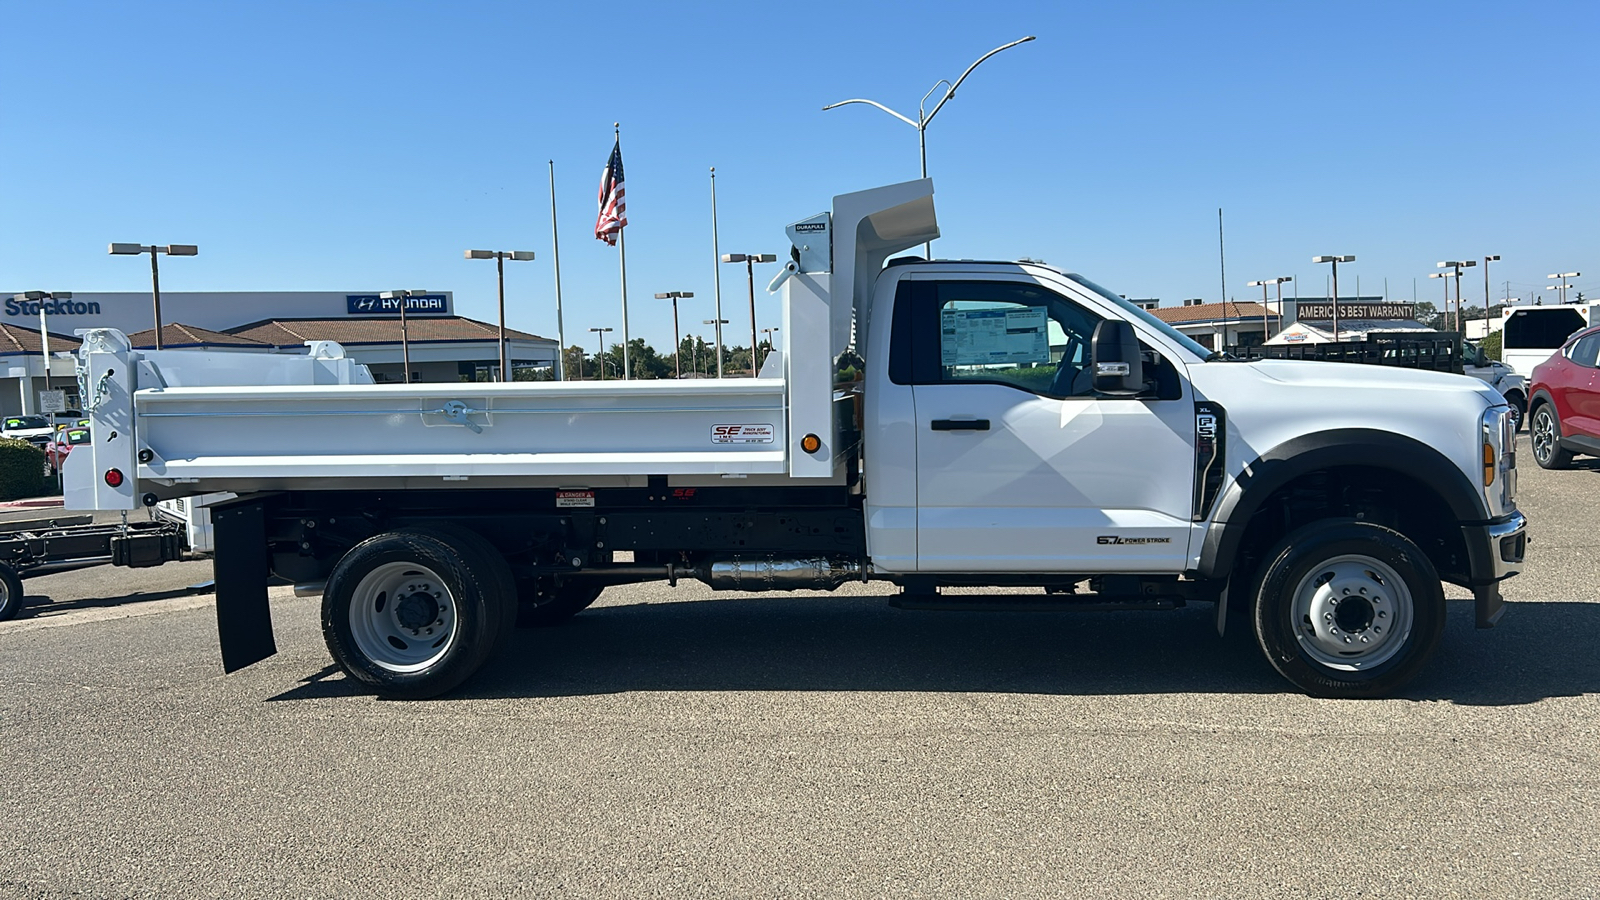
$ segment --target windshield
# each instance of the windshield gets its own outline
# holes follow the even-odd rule
[[[1107,289],[1077,274],[1066,273],[1066,277],[1112,303],[1132,317],[1152,327],[1202,360],[1212,357],[1213,353],[1194,340],[1148,312]]]
[[[9,417],[4,420],[3,427],[8,430],[47,428],[51,427],[47,420],[40,416],[23,416],[21,417]]]

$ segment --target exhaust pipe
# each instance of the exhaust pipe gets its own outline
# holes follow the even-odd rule
[[[805,590],[833,590],[846,581],[862,578],[864,569],[859,561],[816,557],[803,559],[751,558],[735,556],[705,562],[681,574],[691,575],[716,590],[731,590],[755,592]]]

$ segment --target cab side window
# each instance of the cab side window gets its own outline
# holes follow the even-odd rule
[[[1092,393],[1092,378],[1087,376],[1089,339],[1100,318],[1068,300],[1032,284],[992,282],[942,282],[931,285],[934,295],[921,309],[921,316],[937,327],[937,383],[999,383],[1051,397],[1087,396]]]

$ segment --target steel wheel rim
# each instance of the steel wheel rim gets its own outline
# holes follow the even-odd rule
[[[1553,418],[1547,409],[1542,408],[1535,414],[1532,426],[1532,446],[1535,457],[1542,462],[1546,462],[1551,458],[1555,442],[1554,432],[1555,428]]]
[[[1311,569],[1293,590],[1292,620],[1301,650],[1318,663],[1331,669],[1354,672],[1370,670],[1394,658],[1405,646],[1411,632],[1414,616],[1413,598],[1405,582],[1392,567],[1370,556],[1354,554],[1337,556]]]
[[[457,620],[455,599],[438,574],[427,567],[408,562],[393,562],[378,566],[361,578],[353,591],[349,608],[349,621],[352,638],[360,652],[375,665],[391,672],[406,673],[422,670],[435,663],[447,653],[454,642]]]

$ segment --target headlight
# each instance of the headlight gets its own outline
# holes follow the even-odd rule
[[[1485,500],[1491,516],[1497,517],[1515,511],[1515,435],[1510,407],[1498,404],[1485,410],[1481,419],[1481,440],[1480,444],[1481,478]]]

